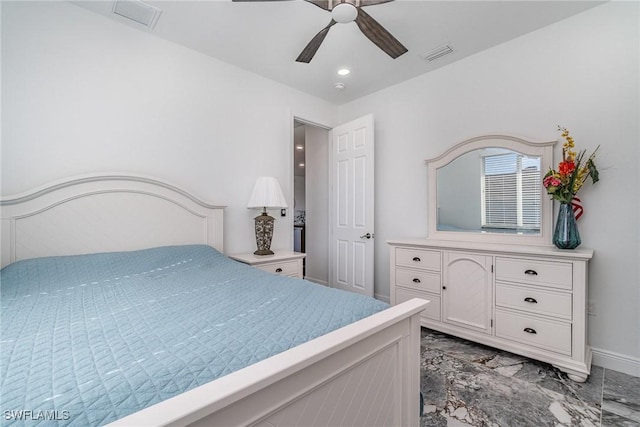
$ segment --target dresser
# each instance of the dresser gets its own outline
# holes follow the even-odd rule
[[[481,243],[424,239],[390,240],[390,300],[394,305],[415,297],[432,301],[421,315],[421,323],[425,327],[467,339],[552,364],[569,375],[572,380],[584,382],[590,373],[591,351],[587,341],[588,263],[594,254],[591,249],[560,250],[550,246]]]
[[[268,272],[298,278],[303,278],[303,260],[306,256],[305,253],[286,251],[278,251],[271,255],[256,255],[249,253],[230,255],[232,259],[255,267]]]

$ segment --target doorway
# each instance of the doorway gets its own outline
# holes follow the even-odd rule
[[[294,175],[294,235],[294,251],[305,253],[305,243],[306,209],[305,166],[306,155],[305,148],[306,144],[305,137],[305,125],[294,120],[294,150],[293,157],[294,161],[293,165]]]
[[[294,119],[293,169],[294,182],[293,243],[294,251],[306,253],[304,264],[304,274],[306,279],[329,287],[328,268],[328,235],[329,231],[328,210],[328,152],[329,130],[314,124],[309,123],[299,119]]]
[[[374,255],[375,249],[374,234],[374,138],[373,115],[370,114],[330,129],[294,118],[293,168],[294,172],[294,247],[302,251],[304,239],[305,265],[305,278],[316,283],[367,295],[374,296]]]

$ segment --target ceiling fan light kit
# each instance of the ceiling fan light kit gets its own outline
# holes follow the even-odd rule
[[[355,20],[358,14],[357,8],[353,5],[349,3],[340,3],[331,10],[332,18],[335,21],[339,23],[347,23],[351,22]]]
[[[389,2],[394,0],[304,0],[327,11],[331,12],[332,18],[328,25],[318,32],[305,47],[296,59],[296,62],[309,63],[313,58],[329,31],[331,27],[337,23],[349,23],[355,21],[362,33],[377,46],[392,58],[395,59],[408,51],[401,43],[378,22],[362,9],[363,6],[370,6]],[[235,2],[258,1],[274,1],[272,0],[232,0]]]

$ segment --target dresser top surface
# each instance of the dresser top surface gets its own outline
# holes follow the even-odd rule
[[[528,245],[493,243],[451,241],[445,240],[408,238],[406,239],[391,239],[386,242],[392,246],[405,246],[419,248],[426,248],[446,250],[460,250],[489,252],[498,254],[502,254],[540,256],[571,260],[590,260],[593,256],[593,250],[588,248],[579,248],[570,250],[566,249],[559,249],[551,245]]]

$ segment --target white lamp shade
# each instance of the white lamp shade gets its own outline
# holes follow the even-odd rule
[[[246,208],[254,209],[273,208],[278,208],[282,209],[288,207],[286,200],[277,179],[273,177],[259,177],[257,180]]]

